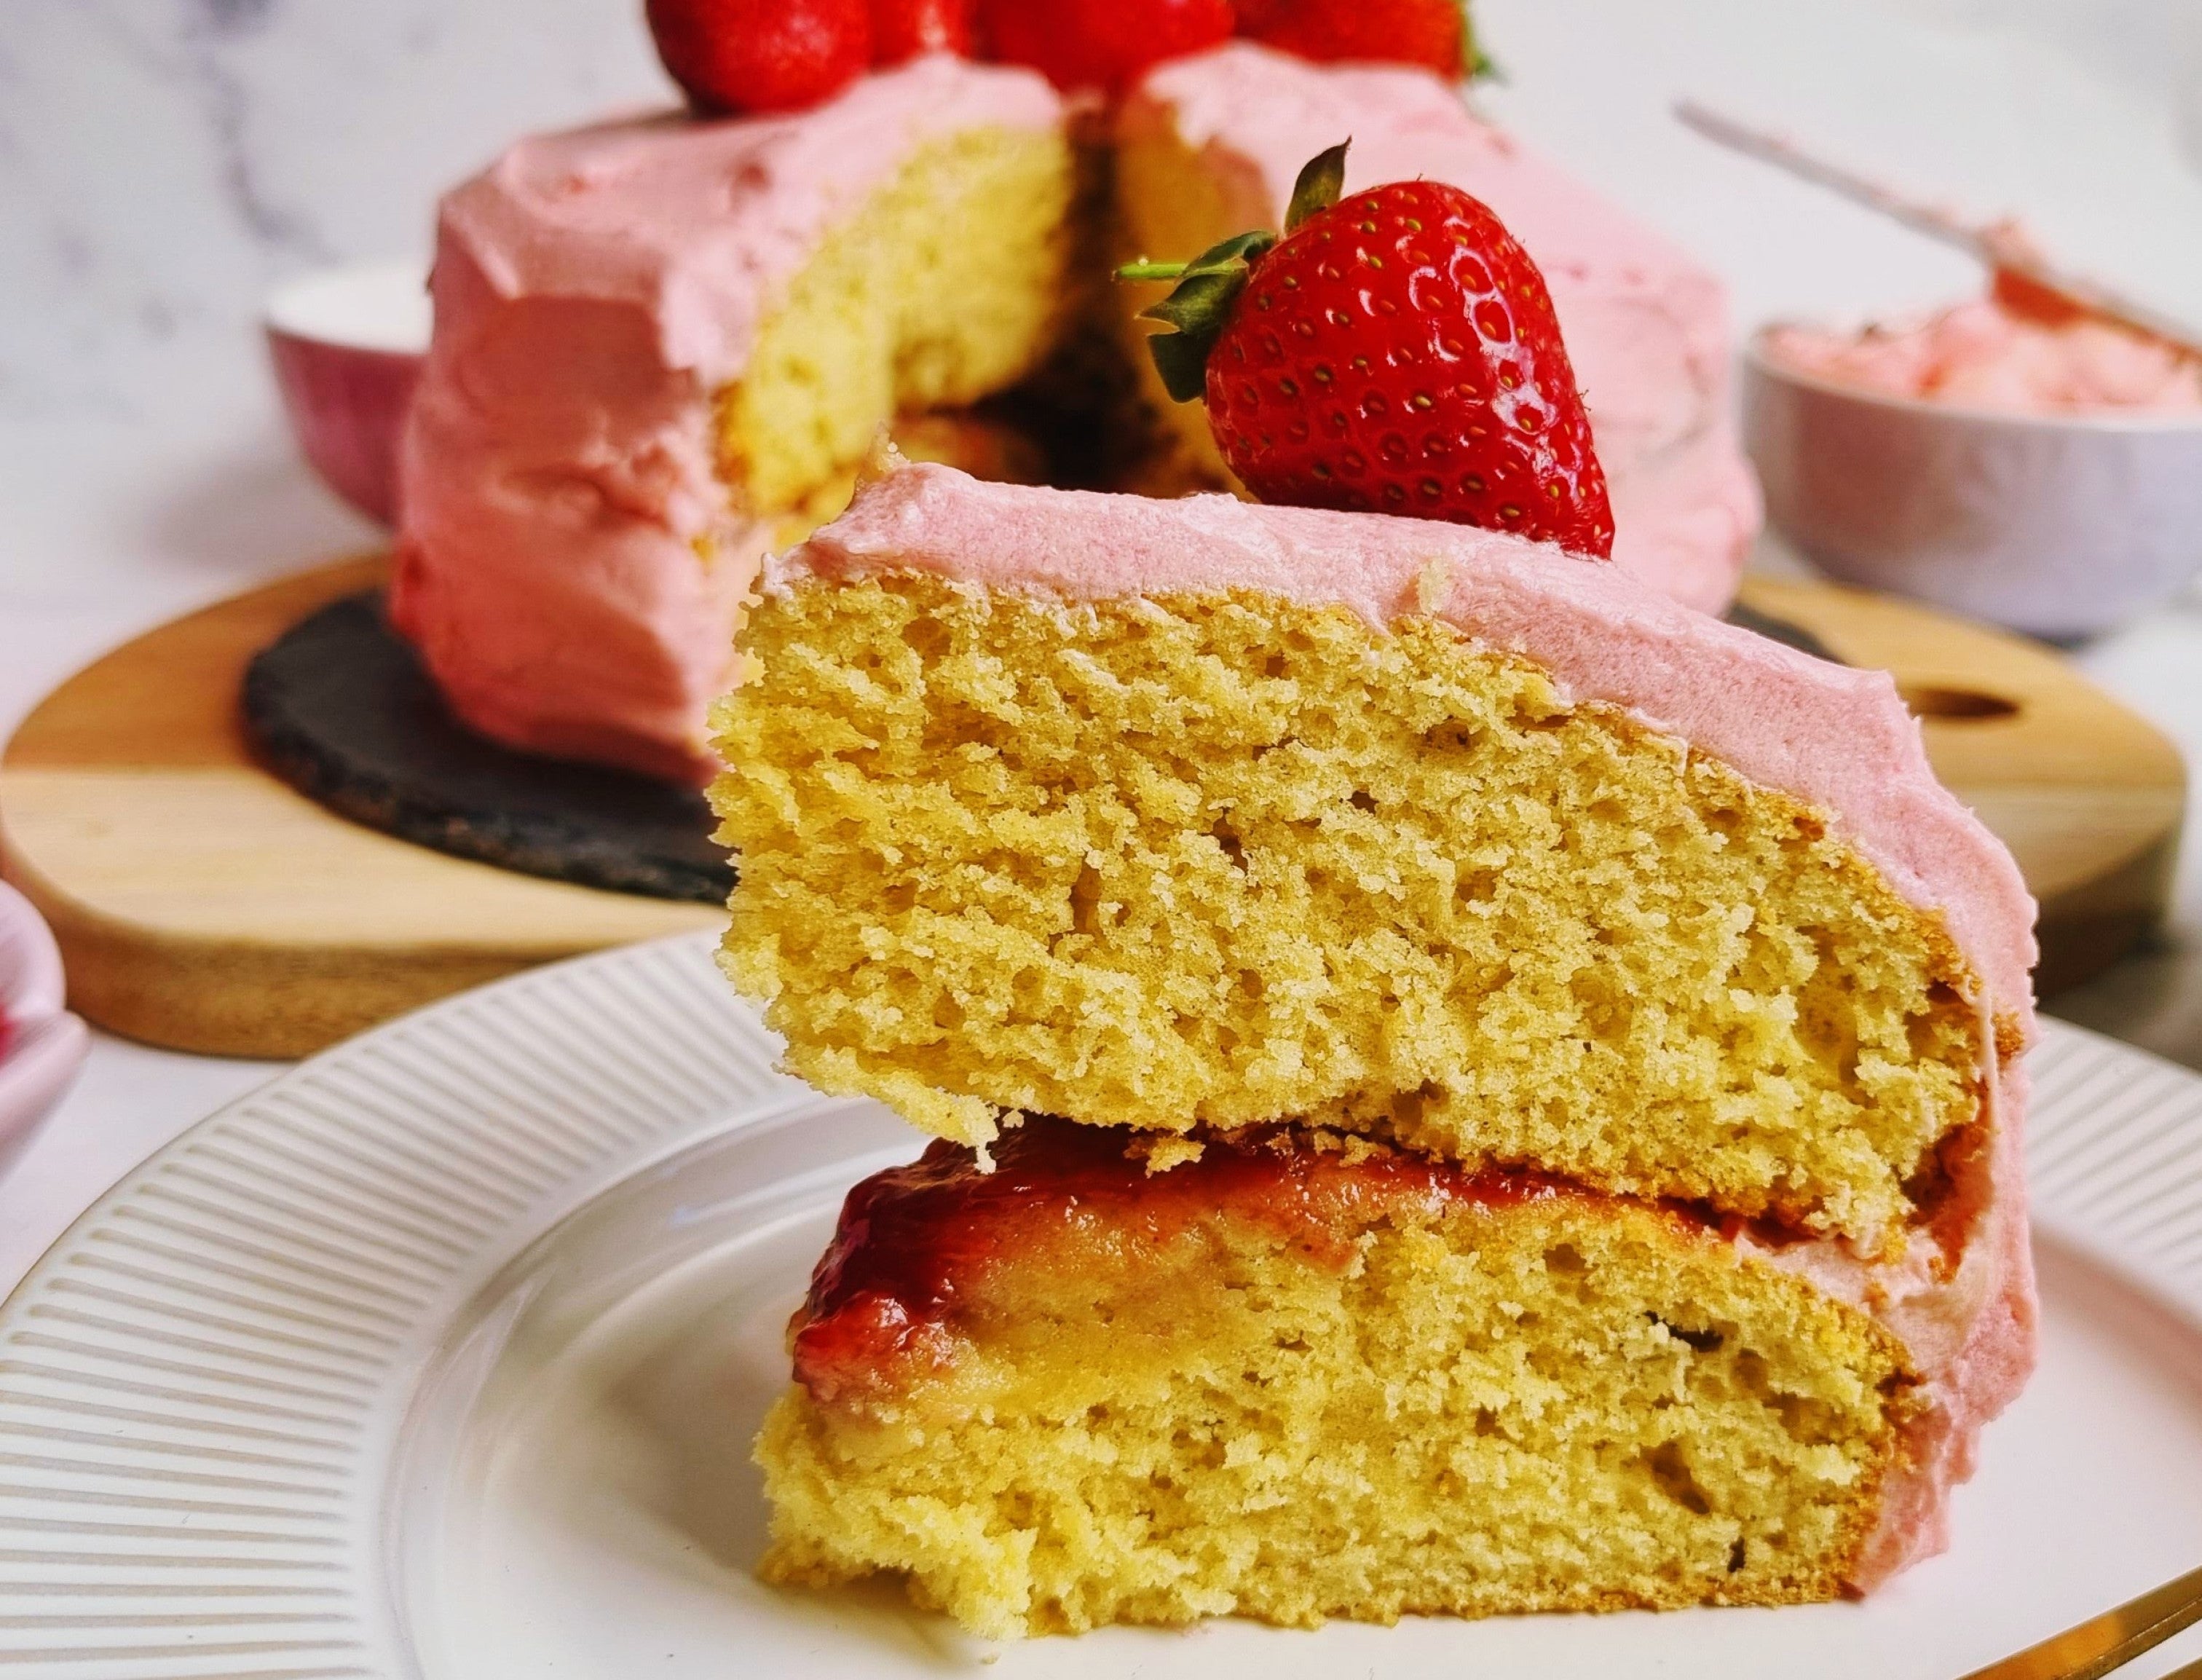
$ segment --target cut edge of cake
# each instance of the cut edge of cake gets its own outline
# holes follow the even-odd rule
[[[902,1577],[915,1600],[997,1638],[1230,1613],[1299,1626],[1347,1618],[1809,1602],[1866,1590],[1941,1545],[1947,1488],[1971,1466],[1952,1446],[2007,1402],[2027,1363],[2022,1324],[1958,1351],[1911,1343],[1870,1306],[1742,1242],[1701,1211],[1606,1198],[1534,1174],[1469,1173],[1353,1138],[1286,1127],[1202,1137],[1198,1153],[1157,1172],[1133,1140],[1039,1119],[1007,1137],[993,1173],[949,1143],[857,1187],[790,1331],[797,1379],[768,1415],[755,1450],[775,1511],[767,1579],[815,1587],[881,1573]]]

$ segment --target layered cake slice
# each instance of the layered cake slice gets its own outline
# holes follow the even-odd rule
[[[884,457],[846,515],[765,569],[742,685],[718,710],[722,835],[741,855],[724,958],[815,1085],[882,1099],[944,1141],[855,1190],[791,1330],[796,1380],[757,1443],[776,1515],[768,1575],[798,1583],[899,1572],[915,1596],[996,1635],[1235,1612],[1305,1625],[1329,1617],[1801,1601],[1871,1587],[1941,1542],[1947,1494],[2034,1353],[2015,1061],[2030,1031],[2033,905],[2009,856],[1934,780],[1890,677],[1835,667],[1689,610],[1610,563],[1616,521],[1553,297],[1524,245],[1472,194],[1427,179],[1345,191],[1344,145],[1303,164],[1282,218],[1122,277],[1172,280],[1151,352],[1169,395],[1203,402],[1219,459],[1271,506],[1209,494],[1172,502],[1009,486]]]
[[[762,554],[839,510],[859,459],[882,421],[953,413],[1028,374],[1057,343],[1067,314],[1076,171],[1058,95],[1035,73],[934,56],[866,77],[816,109],[707,121],[668,115],[527,139],[447,197],[438,224],[434,339],[403,447],[403,516],[392,610],[462,721],[506,745],[700,781],[711,768],[703,736],[705,704],[731,681],[739,607]],[[970,419],[931,419],[904,432],[905,444],[969,466],[1020,472],[1014,441]]]
[[[816,1086],[879,1097],[950,1141],[856,1191],[793,1331],[797,1381],[759,1443],[778,1517],[768,1573],[810,1583],[895,1571],[918,1598],[996,1634],[1238,1612],[1292,1623],[1421,1612],[1788,1601],[1869,1588],[1942,1541],[1947,1491],[2032,1363],[2034,1310],[2019,1153],[2033,908],[2009,856],[1934,780],[1893,685],[1718,624],[1557,547],[1462,526],[1193,497],[1172,503],[1000,486],[919,465],[868,484],[844,517],[768,568],[747,635],[752,675],[720,709],[724,833],[743,859],[724,959]]]

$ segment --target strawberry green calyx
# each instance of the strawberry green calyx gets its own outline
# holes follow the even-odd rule
[[[1312,216],[1335,205],[1342,194],[1345,163],[1351,139],[1345,140],[1316,155],[1298,173],[1286,212],[1286,230],[1289,234]]]
[[[1503,68],[1484,51],[1476,32],[1469,0],[1460,0],[1462,56],[1461,75],[1470,82],[1490,81],[1504,85],[1508,79]]]
[[[1141,312],[1140,318],[1158,321],[1174,330],[1149,337],[1150,353],[1172,399],[1180,403],[1198,399],[1204,392],[1206,362],[1258,259],[1277,243],[1276,233],[1262,230],[1241,234],[1216,245],[1188,263],[1139,262],[1122,267],[1117,278],[1127,280],[1174,280],[1178,283],[1165,298]]]
[[[1139,261],[1121,266],[1115,274],[1121,281],[1176,281],[1169,296],[1141,312],[1140,318],[1157,321],[1173,330],[1149,337],[1149,351],[1169,394],[1178,403],[1197,400],[1204,394],[1206,363],[1256,265],[1280,240],[1276,232],[1259,229],[1225,239],[1188,262]],[[1286,233],[1339,201],[1348,142],[1326,150],[1304,167],[1297,179],[1286,215]]]

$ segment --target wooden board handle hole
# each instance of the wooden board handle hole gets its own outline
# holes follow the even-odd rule
[[[2014,717],[2022,710],[2017,702],[1977,690],[1922,685],[1904,685],[1899,690],[1905,705],[1916,717],[1969,722]]]

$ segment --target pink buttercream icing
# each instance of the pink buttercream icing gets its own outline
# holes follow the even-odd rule
[[[734,627],[768,538],[740,514],[713,469],[712,393],[743,371],[761,321],[826,233],[928,139],[973,127],[1052,128],[1062,121],[1060,100],[1037,74],[936,56],[862,80],[829,104],[802,114],[707,122],[670,115],[524,140],[444,200],[433,276],[436,331],[402,448],[403,521],[392,610],[462,718],[486,734],[519,746],[692,779],[708,773],[703,710],[731,681]]]
[[[1774,328],[1763,339],[1766,352],[1782,364],[1815,378],[1881,394],[1925,399],[1968,408],[2024,415],[2118,412],[2139,414],[2189,413],[2202,410],[2202,361],[2170,344],[2108,322],[2084,318],[2054,325],[2034,321],[1986,298],[1964,302],[1924,319],[1874,325],[1853,334],[1798,325]]]
[[[2034,905],[2009,852],[1933,775],[1919,731],[1887,673],[1840,667],[1688,610],[1622,572],[1498,533],[1393,517],[1254,505],[1216,494],[1174,501],[984,484],[945,468],[913,466],[865,487],[847,514],[764,569],[762,587],[904,569],[1075,599],[1250,588],[1349,609],[1381,628],[1407,614],[1433,612],[1480,642],[1544,665],[1572,699],[1621,705],[1646,726],[1720,759],[1752,781],[1811,804],[1915,906],[1937,912],[1982,983],[1978,1004],[1991,1046],[1998,1019],[2031,1036]],[[1978,1073],[1987,1147],[1956,1171],[1949,1204],[1896,1261],[1866,1260],[1834,1241],[1768,1244],[1746,1232],[1736,1242],[1869,1312],[1905,1344],[1926,1400],[1853,1582],[1863,1590],[1946,1545],[1948,1489],[1971,1473],[1979,1430],[2016,1395],[2034,1364],[2036,1316],[2022,1164],[2023,1071],[1989,1049]]]
[[[1162,128],[1201,154],[1233,218],[1248,227],[1279,226],[1298,171],[1316,151],[1350,137],[1347,189],[1418,177],[1450,182],[1487,203],[1523,244],[1546,277],[1611,488],[1617,528],[1615,560],[1620,567],[1686,604],[1716,613],[1728,604],[1760,522],[1760,498],[1734,432],[1725,290],[1717,279],[1672,245],[1467,109],[1456,87],[1419,70],[1376,66],[1320,66],[1241,41],[1159,68],[1127,101],[1119,121],[1129,135]]]

